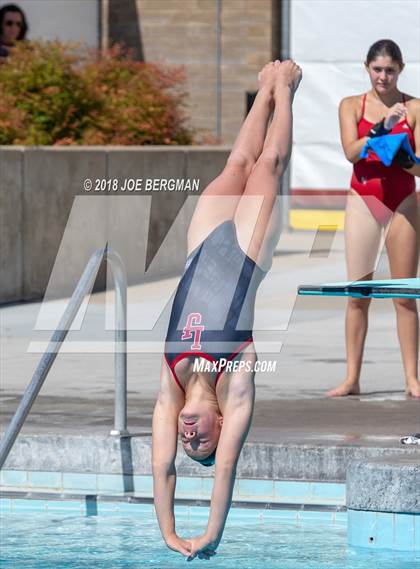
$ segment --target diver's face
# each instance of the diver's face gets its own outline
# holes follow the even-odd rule
[[[194,412],[189,412],[182,410],[178,418],[178,432],[185,452],[191,457],[198,459],[206,458],[216,447],[218,442],[223,421],[223,417],[212,408],[210,409],[203,408]]]
[[[385,94],[395,89],[396,88],[398,79],[401,69],[398,63],[388,56],[379,56],[368,64],[367,69],[373,87],[379,94]]]
[[[9,45],[13,45],[18,39],[20,35],[23,26],[23,22],[21,14],[17,12],[6,12],[3,19],[1,33],[1,39],[4,44]]]

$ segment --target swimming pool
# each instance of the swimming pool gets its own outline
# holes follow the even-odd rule
[[[57,501],[2,499],[2,549],[0,567],[24,569],[132,569],[136,568],[163,569],[185,568],[186,558],[166,548],[162,541],[152,505],[111,502],[98,505],[94,500],[89,504],[82,501]],[[417,569],[420,559],[420,554],[358,549],[347,547],[346,514],[342,512],[294,510],[244,509],[235,507],[230,511],[223,539],[216,556],[206,563],[225,569],[380,569]],[[208,508],[192,506],[175,506],[178,533],[184,537],[197,535],[205,529]],[[206,562],[197,558],[192,563],[199,564]]]

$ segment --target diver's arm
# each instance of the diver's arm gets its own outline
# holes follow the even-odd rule
[[[165,540],[170,534],[175,533],[174,504],[174,496],[176,481],[176,476],[175,461],[177,446],[176,432],[173,428],[174,423],[176,424],[175,417],[171,417],[171,409],[159,398],[154,408],[152,434],[152,458],[154,501],[157,516],[162,535]]]
[[[159,526],[167,546],[186,555],[190,554],[188,544],[176,536],[174,509],[174,499],[176,480],[175,460],[177,451],[177,423],[180,410],[184,404],[184,398],[178,386],[174,386],[179,391],[173,390],[169,381],[173,381],[169,375],[169,371],[164,363],[162,368],[161,387],[154,410],[152,432],[152,460],[154,503]]]
[[[215,479],[212,493],[210,513],[206,533],[213,545],[220,542],[230,507],[235,480],[237,463],[251,425],[254,405],[255,389],[252,381],[252,390],[247,390],[242,397],[226,403],[224,411],[223,424],[216,453]]]
[[[253,411],[254,393],[252,393],[252,398],[248,397],[234,406],[226,404],[222,429],[216,453],[216,465],[215,480],[211,500],[210,513],[207,528],[204,534],[188,540],[192,548],[188,560],[193,560],[196,556],[207,559],[214,555],[222,537],[231,502],[236,473],[237,462],[251,424]]]

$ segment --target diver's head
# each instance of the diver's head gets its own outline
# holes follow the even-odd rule
[[[211,466],[215,461],[215,456],[223,422],[223,417],[216,401],[206,400],[186,403],[184,407],[181,411],[178,418],[178,430],[184,450],[189,457],[205,466]]]

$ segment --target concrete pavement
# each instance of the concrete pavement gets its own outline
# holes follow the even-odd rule
[[[420,403],[405,396],[402,364],[398,345],[392,301],[374,300],[371,308],[370,325],[362,377],[362,395],[334,400],[325,399],[324,392],[342,380],[345,372],[344,331],[345,298],[296,297],[296,288],[300,284],[345,280],[343,235],[339,232],[333,238],[309,232],[291,232],[282,235],[272,270],[261,286],[257,304],[255,340],[260,359],[273,359],[278,363],[275,373],[261,373],[256,376],[257,395],[253,424],[248,438],[249,442],[336,445],[355,445],[381,447],[399,447],[399,436],[420,430]],[[107,316],[105,307],[106,293],[96,293],[91,299],[78,330],[71,331],[23,428],[23,434],[73,434],[106,435],[112,426],[114,381],[113,368],[113,332],[104,329]],[[163,298],[168,299],[178,280],[174,278],[129,287],[129,344],[128,365],[129,431],[143,436],[150,436],[153,407],[158,390],[161,353],[169,306],[163,311],[163,317],[154,324]],[[41,352],[51,334],[51,330],[34,330],[36,323],[60,310],[59,300],[42,307],[40,303],[5,305],[0,310],[1,330],[2,428],[7,424],[41,356]],[[388,277],[385,259],[381,257],[376,278]],[[154,329],[139,331],[139,324]]]

